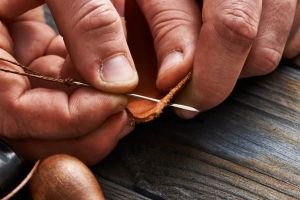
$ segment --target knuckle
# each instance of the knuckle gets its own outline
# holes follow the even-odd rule
[[[247,40],[253,40],[256,38],[258,30],[258,26],[254,23],[252,22],[251,18],[244,14],[238,15],[234,13],[232,13],[225,15],[220,22],[231,32],[235,35],[233,36],[239,36],[246,39]]]
[[[252,13],[251,9],[247,9],[247,7],[238,6],[234,9],[227,9],[219,13],[212,19],[212,23],[218,35],[228,41],[232,43],[237,44],[244,47],[249,47],[252,43],[256,37],[258,33],[259,17]]]
[[[158,12],[154,13],[150,20],[150,23],[149,23],[152,27],[152,33],[156,43],[160,43],[170,32],[180,32],[180,29],[185,30],[188,28],[193,27],[192,24],[195,20],[187,13],[183,11],[179,10],[161,10]]]
[[[257,52],[253,57],[253,63],[251,67],[252,74],[257,75],[264,75],[270,73],[276,69],[281,59],[281,52],[273,48],[266,48],[265,47],[264,52],[258,51]]]
[[[92,1],[91,5],[88,4],[81,8],[84,11],[81,11],[81,16],[78,21],[74,24],[73,29],[74,29],[80,33],[83,33],[88,32],[92,30],[101,28],[102,29],[107,29],[106,32],[110,32],[113,30],[122,28],[121,27],[121,23],[120,18],[118,14],[111,6],[106,3],[100,3],[100,2],[96,4]]]

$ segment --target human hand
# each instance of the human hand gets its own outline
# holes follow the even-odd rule
[[[191,70],[194,72],[190,81],[174,101],[178,103],[188,105],[204,111],[219,104],[229,96],[238,78],[263,75],[275,70],[283,54],[287,58],[295,57],[300,51],[300,44],[299,17],[300,7],[296,0],[283,1],[279,0],[253,0],[246,1],[232,0],[202,1],[199,10],[193,1],[166,1],[162,3],[158,0],[136,0],[145,14],[153,36],[159,65],[159,70],[156,85],[162,90],[168,90],[172,87]],[[193,118],[196,113],[176,109],[177,114],[184,118]],[[170,52],[174,52],[173,57],[167,56]],[[200,18],[200,8],[202,13]]]
[[[73,4],[68,6],[64,5],[57,5],[55,0],[48,4],[57,10],[53,14],[61,21],[57,24],[66,38],[67,50],[60,36],[56,36],[52,29],[44,23],[43,12],[41,8],[35,9],[22,15],[26,11],[44,3],[43,1],[31,1],[27,2],[15,0],[0,1],[0,57],[10,60],[15,60],[46,75],[54,77],[70,77],[85,81],[102,90],[121,93],[131,90],[136,84],[137,78],[127,46],[119,15],[113,14],[115,12],[109,1],[81,4],[91,6],[79,8],[82,1],[63,1],[60,3]],[[47,83],[21,76],[0,72],[1,76],[0,81],[1,89],[0,110],[1,138],[8,143],[27,160],[33,161],[57,153],[67,153],[75,156],[88,164],[94,164],[107,155],[117,143],[119,139],[134,129],[128,123],[129,118],[124,109],[128,100],[122,95],[115,95],[102,92],[89,88],[69,88],[51,83]],[[101,14],[111,14],[117,18],[113,26],[109,26],[106,20],[101,21]],[[124,62],[126,56],[131,65],[119,70],[126,76],[118,76],[116,67],[125,66],[117,64],[118,61]],[[23,72],[20,68],[0,61],[0,68]],[[105,60],[113,69],[104,69],[99,77],[101,60]],[[109,61],[105,59],[116,54],[123,54],[117,61]],[[75,27],[67,20],[79,21]],[[100,22],[95,21],[93,17],[100,17]],[[104,75],[107,82],[103,81],[100,77]],[[84,17],[84,11],[91,14]],[[83,12],[74,12],[77,8]],[[92,19],[91,24],[87,18]],[[119,0],[118,6],[122,7]],[[70,24],[64,27],[64,23]],[[68,17],[64,20],[59,18]],[[129,74],[125,71],[129,69]],[[109,73],[115,77],[110,77]]]
[[[197,108],[203,111],[211,108],[219,104],[228,97],[235,85],[238,78],[262,75],[269,73],[277,67],[282,56],[283,55],[288,58],[295,56],[300,52],[299,7],[296,0],[283,1],[279,0],[272,1],[268,0],[245,1],[231,0],[209,1],[203,0],[202,18],[203,22],[201,29],[193,67],[193,77],[187,86],[178,97],[177,101]],[[190,118],[196,115],[194,113],[183,111],[176,112],[184,118]],[[297,15],[294,14],[297,6]]]

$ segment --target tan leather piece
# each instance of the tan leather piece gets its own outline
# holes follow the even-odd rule
[[[125,14],[126,25],[127,29],[128,43],[130,50],[132,54],[139,77],[139,82],[137,88],[131,93],[133,93],[161,100],[159,103],[153,102],[146,100],[130,97],[128,107],[129,111],[132,113],[136,123],[150,121],[159,116],[161,113],[164,107],[166,107],[170,101],[183,86],[187,81],[192,74],[188,74],[175,88],[171,89],[169,93],[165,93],[159,90],[156,86],[157,73],[158,69],[158,65],[153,45],[153,41],[151,33],[149,29],[146,21],[143,15],[134,0],[126,1]]]
[[[170,90],[171,91],[159,100],[161,101],[157,103],[141,99],[138,99],[132,98],[129,103],[128,108],[131,112],[134,117],[136,123],[151,121],[160,115],[165,107],[169,104],[171,100],[176,94],[185,84],[187,82],[191,75],[191,73],[189,73],[176,87]]]

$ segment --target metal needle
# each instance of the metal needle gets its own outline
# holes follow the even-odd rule
[[[170,106],[186,110],[196,112],[200,112],[200,111],[192,107],[179,104],[172,103],[167,105]],[[160,100],[153,98],[148,97],[136,94],[125,94],[128,96],[139,98],[155,102],[160,102]]]
[[[184,105],[172,103],[167,105],[170,106],[186,110],[194,112],[200,112],[200,111],[192,107]],[[153,98],[141,95],[135,94],[126,94],[127,96],[143,99],[155,102],[160,102],[160,100]],[[72,83],[76,85],[80,86],[93,87],[89,85],[88,84],[79,82],[77,81],[73,81]]]

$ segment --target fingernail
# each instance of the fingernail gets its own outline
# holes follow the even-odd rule
[[[173,67],[178,65],[179,64],[183,61],[183,54],[181,52],[177,51],[174,51],[172,52],[165,57],[162,62],[161,66],[159,70],[159,74],[160,74]]]
[[[118,136],[118,140],[122,139],[124,137],[130,133],[134,128],[133,126],[125,125],[125,126]]]
[[[199,113],[197,112],[190,111],[184,110],[180,110],[181,116],[182,118],[186,119],[190,119],[194,117]]]
[[[108,82],[121,82],[133,80],[135,72],[133,68],[130,64],[127,58],[123,55],[119,55],[114,57],[113,57],[103,61],[102,65],[101,66],[100,76],[103,81]]]

